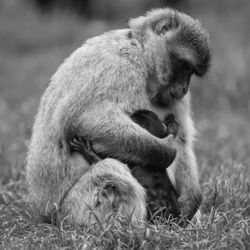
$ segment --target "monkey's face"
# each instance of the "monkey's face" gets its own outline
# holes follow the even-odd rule
[[[199,21],[183,13],[168,8],[166,9],[160,9],[149,12],[144,16],[130,21],[130,27],[136,31],[141,30],[141,34],[145,53],[148,59],[148,65],[150,72],[150,77],[155,80],[150,83],[155,87],[149,86],[148,89],[153,90],[154,93],[150,93],[153,98],[153,101],[160,105],[168,106],[175,100],[179,100],[188,92],[190,80],[192,75],[203,76],[208,70],[210,63],[210,52],[208,38],[208,34]]]
[[[180,60],[174,56],[172,56],[170,61],[171,63],[171,69],[170,74],[169,74],[165,84],[164,85],[160,85],[157,91],[152,99],[153,102],[161,106],[170,106],[176,100],[182,99],[184,95],[188,92],[190,83],[191,77],[195,72],[191,64],[188,64],[187,62]]]
[[[164,17],[161,18],[152,23],[152,29],[157,38],[157,48],[165,48],[161,54],[157,50],[155,61],[156,69],[156,76],[160,82],[160,86],[154,98],[157,104],[164,106],[169,106],[173,101],[181,99],[188,92],[190,81],[192,75],[203,76],[208,70],[210,63],[210,51],[208,43],[208,34],[202,27],[200,23],[189,16],[178,12],[170,12]]]

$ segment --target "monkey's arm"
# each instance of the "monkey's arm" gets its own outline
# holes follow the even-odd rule
[[[193,150],[190,148],[186,148],[179,156],[176,161],[173,165],[175,169],[175,178],[177,187],[177,191],[179,195],[178,201],[179,203],[182,215],[186,217],[189,220],[191,220],[197,211],[201,203],[202,199],[200,187],[199,182],[196,160]]]
[[[157,168],[165,169],[167,167],[172,163],[176,156],[176,150],[170,147],[172,138],[160,139],[152,135],[147,131],[131,120],[131,118],[118,108],[114,107],[114,105],[109,105],[107,104],[100,107],[97,106],[95,110],[89,110],[83,113],[78,119],[78,125],[77,129],[78,136],[81,136],[95,143],[99,143],[106,146],[115,158],[123,159],[126,160],[132,158],[150,166]]]
[[[186,216],[188,220],[191,220],[198,209],[200,205],[201,201],[201,193],[199,181],[198,171],[196,159],[193,147],[193,143],[195,131],[192,119],[190,114],[189,105],[185,105],[186,109],[184,112],[179,111],[182,115],[178,118],[180,125],[176,140],[178,147],[178,154],[176,159],[170,168],[173,171],[176,183],[176,188],[179,196],[178,201],[180,205],[182,215]]]

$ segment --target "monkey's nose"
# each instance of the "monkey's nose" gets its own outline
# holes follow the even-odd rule
[[[174,89],[173,91],[171,88],[170,93],[171,96],[174,100],[175,96]]]
[[[187,87],[183,87],[183,93],[186,94],[188,90],[188,88]]]

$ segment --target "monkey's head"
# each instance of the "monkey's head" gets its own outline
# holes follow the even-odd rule
[[[130,20],[129,25],[132,30],[133,37],[138,40],[142,46],[147,64],[150,79],[148,88],[151,99],[160,105],[167,106],[171,104],[174,100],[180,99],[188,92],[191,76],[194,75],[202,77],[207,71],[210,65],[210,51],[209,47],[208,34],[199,21],[186,14],[168,8],[164,9],[158,9],[148,12],[146,15]]]

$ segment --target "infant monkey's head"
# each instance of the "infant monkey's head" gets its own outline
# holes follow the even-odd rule
[[[164,138],[168,136],[170,134],[176,135],[178,131],[179,126],[175,119],[175,118],[173,114],[168,115],[165,119],[163,123],[154,112],[147,110],[138,110],[131,116],[132,120],[150,132],[150,133],[159,138]]]

